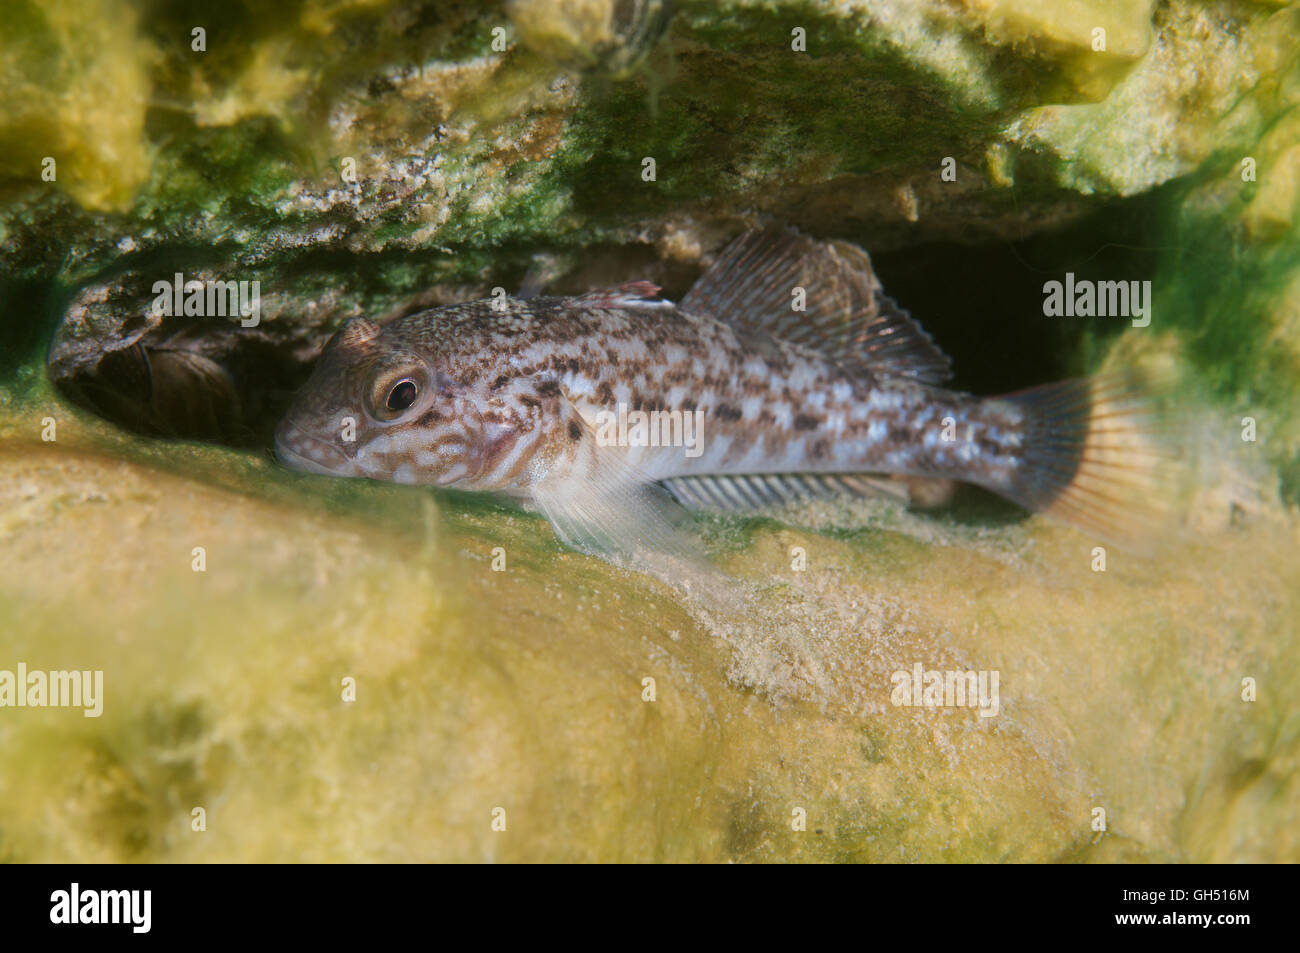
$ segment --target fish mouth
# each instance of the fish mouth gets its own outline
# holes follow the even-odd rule
[[[314,437],[286,418],[278,425],[274,438],[276,459],[283,465],[292,470],[328,476],[360,476],[355,463],[331,445]]]

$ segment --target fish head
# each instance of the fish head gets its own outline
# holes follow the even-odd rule
[[[277,428],[275,438],[276,459],[292,469],[334,476],[362,477],[400,483],[448,485],[472,478],[482,467],[482,421],[476,400],[429,356],[390,330],[360,317],[348,323],[326,345],[317,366]]]

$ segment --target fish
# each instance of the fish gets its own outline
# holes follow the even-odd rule
[[[878,495],[887,477],[974,484],[1103,539],[1134,541],[1157,529],[1162,459],[1158,418],[1141,382],[1127,372],[1060,381],[988,398],[946,389],[952,363],[914,319],[885,293],[865,250],[845,241],[818,240],[789,228],[747,230],[728,245],[679,303],[666,300],[653,282],[637,281],[573,296],[483,299],[416,312],[381,324],[364,317],[352,319],[326,343],[316,368],[275,431],[275,453],[284,466],[306,472],[506,495],[543,514],[567,546],[636,569],[655,553],[699,554],[690,529],[690,510],[747,511],[805,499]]]

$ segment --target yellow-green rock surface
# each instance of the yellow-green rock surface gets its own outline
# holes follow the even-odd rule
[[[719,562],[757,587],[762,621],[733,622],[691,612],[672,589],[561,549],[542,520],[454,496],[285,474],[265,459],[194,446],[155,447],[135,460],[105,426],[51,402],[8,409],[0,462],[0,658],[44,669],[103,669],[106,700],[99,719],[66,708],[0,711],[0,857],[13,861],[558,860],[1151,860],[1296,860],[1300,855],[1300,724],[1294,712],[1300,596],[1300,534],[1295,517],[1259,514],[1243,527],[1212,529],[1152,561],[1112,552],[1105,572],[1093,572],[1092,540],[1039,521],[985,530],[898,512],[884,503],[805,511],[801,530],[771,521],[721,528]],[[924,668],[999,671],[999,714],[891,705],[891,673]],[[791,571],[794,546],[807,550],[807,570]],[[43,418],[57,420],[56,441],[40,440]],[[1242,701],[1242,679],[1256,680],[1258,700]],[[194,572],[193,547],[203,547],[207,571]],[[193,808],[204,808],[206,831],[193,831]],[[505,571],[492,571],[493,548],[505,550]],[[1106,811],[1106,832],[1094,831],[1095,808]],[[504,808],[505,831],[493,830],[494,809]],[[343,701],[346,678],[355,679],[355,701]]]

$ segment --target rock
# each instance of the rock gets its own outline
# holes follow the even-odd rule
[[[1222,533],[1161,563],[1114,556],[1105,574],[1094,572],[1086,539],[1036,522],[989,531],[884,511],[807,510],[788,527],[768,521],[731,529],[729,568],[761,585],[765,624],[744,630],[709,628],[657,584],[560,549],[542,521],[478,502],[441,506],[421,490],[293,476],[249,455],[201,447],[156,448],[147,464],[123,459],[124,437],[49,403],[9,416],[0,458],[0,594],[6,667],[102,669],[105,703],[98,720],[63,710],[4,710],[0,766],[0,856],[11,861],[660,861],[1283,860],[1300,851],[1294,815],[1300,737],[1284,724],[1297,671],[1294,620],[1300,610],[1295,521]],[[999,671],[999,713],[894,706],[895,673],[934,669]],[[49,412],[61,421],[57,444],[18,439]],[[808,571],[790,572],[790,546],[806,547]],[[1259,701],[1242,702],[1242,677],[1258,679]],[[204,547],[205,572],[193,572],[193,547]],[[505,571],[493,572],[494,547],[505,550]],[[504,808],[507,830],[492,830],[495,809]],[[1105,810],[1107,832],[1092,829],[1097,808]],[[355,680],[355,701],[344,701],[345,679]],[[201,806],[207,830],[191,830]]]
[[[1063,7],[1029,0],[987,0],[958,7],[935,0],[783,8],[766,3],[687,4],[659,44],[668,4],[584,0],[568,4],[342,4],[307,3],[278,30],[237,32],[235,23],[194,24],[183,7],[165,7],[146,25],[120,7],[109,40],[52,85],[26,81],[64,48],[82,48],[86,19],[28,7],[12,45],[13,102],[30,104],[0,116],[0,143],[10,142],[12,202],[0,211],[1,261],[15,281],[46,282],[56,274],[72,295],[43,305],[58,323],[51,370],[73,397],[102,392],[101,355],[135,346],[153,281],[183,270],[260,283],[283,302],[267,326],[221,344],[240,404],[272,418],[283,403],[240,386],[249,352],[274,347],[288,362],[258,375],[266,392],[291,392],[327,333],[354,314],[389,315],[428,301],[513,289],[542,255],[553,283],[581,266],[586,281],[663,277],[614,267],[628,248],[655,244],[637,259],[642,270],[666,254],[692,268],[756,214],[857,242],[874,251],[935,241],[1020,239],[1083,221],[1108,198],[1135,195],[1203,168],[1212,175],[1257,151],[1257,196],[1239,220],[1265,249],[1293,234],[1294,131],[1284,116],[1298,93],[1285,79],[1297,9],[1176,2],[1161,6],[1093,0]],[[170,321],[144,330],[141,348],[168,351],[178,330]],[[55,182],[42,181],[38,152],[59,161]],[[613,79],[574,68],[612,57]],[[97,108],[105,89],[128,108]],[[646,158],[656,161],[654,182],[641,178]],[[1269,398],[1279,408],[1292,406],[1290,391]],[[193,49],[198,28],[206,29],[203,52]],[[263,418],[239,432],[264,434]],[[106,299],[87,311],[86,295]]]
[[[770,2],[657,2],[319,2],[240,5],[224,22],[195,22],[187,4],[14,5],[0,65],[0,668],[104,670],[104,713],[0,708],[0,860],[1092,860],[1283,861],[1300,857],[1294,708],[1300,553],[1300,241],[1296,4],[1181,0]],[[1110,550],[1098,572],[1095,541],[959,492],[950,508],[920,514],[868,500],[700,522],[700,532],[753,610],[730,616],[561,548],[543,521],[484,499],[291,475],[270,462],[266,435],[329,333],[358,314],[378,318],[518,287],[529,274],[564,292],[647,278],[679,297],[729,236],[760,217],[870,248],[886,286],[955,358],[961,386],[992,393],[1132,360],[1174,366],[1200,482],[1188,491],[1186,538],[1151,560]],[[1151,280],[1152,323],[1044,317],[1042,285],[1069,272],[1097,280]],[[999,714],[897,704],[916,667],[999,674]],[[258,282],[258,318],[158,313],[156,283],[193,280]]]

